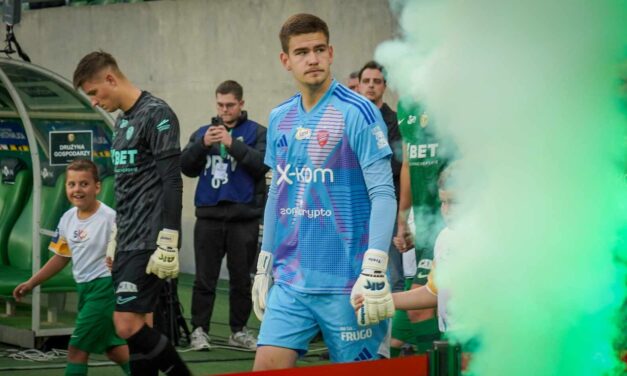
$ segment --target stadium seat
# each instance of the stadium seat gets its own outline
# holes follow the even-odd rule
[[[29,278],[32,274],[32,211],[33,199],[32,194],[13,228],[9,237],[7,251],[8,265],[0,265],[0,295],[9,296],[14,288],[21,282]],[[65,174],[62,168],[57,168],[43,163],[41,169],[42,184],[41,193],[41,208],[40,225],[42,229],[54,231],[59,220],[64,211],[69,207],[65,193]],[[63,271],[42,285],[42,292],[63,292],[75,290],[75,283],[72,277],[70,264]],[[48,248],[50,237],[45,235],[41,235],[40,253],[42,265],[47,261],[50,255]]]
[[[7,248],[9,235],[31,192],[32,188],[32,175],[25,163],[18,158],[4,158],[0,160],[0,169],[2,177],[0,184],[0,264],[7,265],[8,260]]]

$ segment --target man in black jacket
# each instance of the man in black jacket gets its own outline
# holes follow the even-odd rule
[[[193,327],[191,346],[198,350],[210,347],[208,335],[222,260],[226,253],[230,284],[229,301],[230,307],[229,322],[232,333],[229,339],[229,345],[251,349],[256,349],[256,339],[245,327],[252,309],[250,272],[255,259],[258,246],[259,223],[263,212],[265,192],[265,175],[268,169],[263,163],[266,145],[266,128],[247,118],[246,112],[242,110],[244,103],[242,85],[230,80],[220,84],[216,90],[216,102],[219,116],[212,118],[211,124],[203,126],[193,133],[181,156],[182,173],[189,177],[199,177],[195,195],[196,221],[194,232],[194,241],[196,276],[193,288],[191,323]]]
[[[358,75],[359,83],[358,89],[359,93],[369,99],[376,107],[380,109],[383,119],[386,124],[388,133],[388,141],[393,153],[391,164],[396,197],[398,203],[400,192],[400,174],[402,163],[402,142],[396,112],[391,109],[383,100],[383,96],[387,87],[382,65],[374,61],[368,61],[360,70]],[[401,254],[392,243],[388,252],[391,288],[393,292],[403,291],[404,287],[404,280]]]

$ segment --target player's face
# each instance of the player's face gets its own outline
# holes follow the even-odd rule
[[[439,193],[439,198],[441,203],[440,210],[445,223],[449,226],[452,224],[453,219],[453,215],[455,211],[456,202],[453,196],[453,191],[439,190],[438,195]]]
[[[103,72],[92,79],[84,82],[81,87],[82,89],[90,99],[91,105],[95,107],[97,106],[108,112],[114,112],[121,107],[116,95],[117,81],[113,75],[109,72]]]
[[[232,126],[236,124],[241,115],[242,108],[244,104],[244,100],[238,100],[232,93],[222,94],[218,93],[216,96],[216,106],[218,114],[227,125]]]
[[[379,106],[382,104],[382,100],[383,94],[386,88],[384,77],[382,72],[377,69],[365,69],[362,73],[361,79],[359,83],[359,92],[371,101],[376,105]]]
[[[91,212],[95,206],[97,208],[97,195],[100,191],[100,183],[95,181],[93,174],[89,171],[82,171],[68,170],[66,174],[66,182],[65,184],[67,197],[71,204],[83,212]]]
[[[290,37],[288,45],[288,53],[281,52],[280,58],[283,65],[288,71],[291,71],[297,82],[301,85],[313,88],[320,87],[331,79],[330,67],[333,61],[333,48],[328,43],[326,36],[321,31],[316,33],[302,34]]]

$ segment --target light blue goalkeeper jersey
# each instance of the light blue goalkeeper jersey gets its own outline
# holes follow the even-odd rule
[[[264,249],[273,252],[275,283],[284,284],[297,291],[309,293],[349,293],[360,272],[363,256],[368,246],[371,205],[362,170],[374,162],[392,154],[387,141],[386,127],[379,110],[369,101],[334,80],[327,92],[310,112],[304,112],[299,94],[289,99],[274,109],[270,115],[265,163],[274,171],[270,195],[274,195],[276,204],[269,216],[277,219],[272,234],[264,234]]]

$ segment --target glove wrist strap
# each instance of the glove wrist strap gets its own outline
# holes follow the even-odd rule
[[[387,252],[375,249],[369,249],[365,252],[362,264],[362,271],[369,270],[375,272],[385,272],[387,269],[388,257]]]

